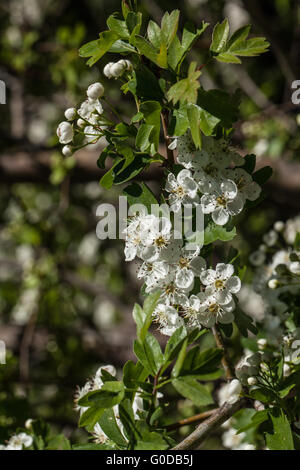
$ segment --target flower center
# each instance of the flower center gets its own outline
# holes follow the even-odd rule
[[[219,205],[223,207],[226,207],[227,203],[227,199],[223,196],[218,196],[216,200],[218,204]]]
[[[165,246],[167,245],[167,241],[161,234],[155,241],[155,245],[160,248]]]
[[[215,281],[215,285],[216,289],[223,289],[224,287],[224,283],[223,281],[218,279],[218,280]]]
[[[207,310],[211,311],[209,312],[214,314],[218,313],[219,309],[219,305],[217,304],[212,304],[208,307],[210,308]]]
[[[178,186],[177,188],[172,191],[175,195],[176,193],[179,198],[183,198],[185,194],[185,192],[182,186]]]
[[[174,293],[175,291],[175,287],[173,283],[169,284],[169,285],[165,287],[165,291],[167,295],[170,295]]]
[[[187,258],[181,257],[180,257],[179,261],[179,265],[181,269],[188,268],[189,266],[189,260]]]
[[[236,183],[238,189],[240,190],[244,187],[246,182],[244,178],[245,177],[240,177],[240,178]]]

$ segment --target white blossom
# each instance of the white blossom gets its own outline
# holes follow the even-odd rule
[[[102,97],[104,93],[104,89],[103,85],[99,82],[97,82],[90,85],[87,90],[87,96],[92,100],[97,100]]]
[[[214,222],[218,225],[224,225],[229,221],[230,216],[234,216],[240,213],[243,208],[244,203],[242,198],[238,193],[237,186],[233,181],[229,180],[223,180],[219,185],[215,185],[214,189],[211,194],[204,194],[201,198],[202,209],[204,214],[212,214],[212,218]]]
[[[198,322],[204,326],[209,328],[218,323],[228,324],[233,322],[234,318],[233,312],[235,308],[235,304],[233,299],[229,301],[224,302],[217,299],[215,294],[210,294],[202,292],[198,294],[201,303],[198,316]]]
[[[70,143],[73,139],[74,135],[73,127],[72,126],[69,122],[65,121],[64,121],[60,123],[57,129],[57,135],[61,144],[66,144]]]
[[[241,287],[241,282],[238,277],[233,275],[234,273],[234,269],[233,265],[229,264],[220,263],[216,265],[216,270],[210,269],[203,271],[200,276],[201,281],[206,287],[206,293],[209,295],[214,295],[217,300],[223,304],[229,303],[232,299],[232,294],[238,293]]]
[[[174,212],[178,212],[183,204],[188,204],[195,203],[199,201],[198,194],[197,196],[198,188],[197,184],[194,180],[190,171],[186,169],[180,171],[176,178],[173,173],[169,173],[165,189],[170,193],[169,197],[169,201],[171,208]]]

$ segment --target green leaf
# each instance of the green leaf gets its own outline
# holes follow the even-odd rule
[[[250,429],[254,428],[258,428],[258,426],[269,419],[269,414],[268,410],[263,410],[255,413],[251,418],[251,422],[248,424],[240,428],[238,428],[237,434],[239,434],[249,430]]]
[[[182,326],[176,330],[175,331],[169,339],[165,348],[164,355],[164,360],[165,364],[167,364],[173,360],[177,355],[182,346],[187,334],[186,327]]]
[[[121,39],[128,39],[130,36],[126,23],[124,20],[122,20],[118,17],[119,13],[112,13],[107,20],[107,25],[111,31],[115,32]]]
[[[227,92],[220,90],[212,90],[206,91],[200,88],[198,92],[198,96],[197,103],[200,107],[208,112],[216,118],[220,119],[222,125],[225,127],[231,128],[233,123],[238,119],[239,115],[239,108],[241,95],[239,89],[235,94],[231,96]]]
[[[79,422],[79,427],[88,427],[92,429],[99,420],[104,412],[105,410],[104,408],[100,408],[97,406],[90,406],[81,416]]]
[[[126,362],[123,369],[123,381],[126,387],[129,388],[133,388],[137,387],[137,382],[145,380],[149,376],[148,372],[143,366],[140,361],[135,364],[132,360]],[[126,394],[129,394],[132,398],[135,393],[133,392],[129,393],[126,389]]]
[[[113,381],[109,382],[105,382],[100,390],[90,392],[83,397],[79,401],[79,405],[84,407],[95,406],[99,408],[109,408],[119,403],[123,399],[124,395],[124,383],[117,381]]]
[[[151,143],[153,143],[156,151],[158,151],[159,144],[160,130],[161,114],[162,108],[159,102],[155,101],[147,101],[140,104],[140,112],[143,113],[146,124],[149,125],[154,126],[151,135]]]
[[[162,19],[161,26],[161,37],[167,48],[169,47],[173,40],[177,32],[179,20],[180,12],[179,10],[174,10],[170,13],[166,12],[163,17]]]
[[[212,43],[210,49],[218,61],[222,62],[239,64],[241,61],[238,56],[256,56],[267,51],[269,44],[263,37],[258,37],[247,39],[251,26],[247,25],[239,29],[233,34],[228,41],[229,31],[228,21],[226,18],[222,24],[217,24],[214,30]]]
[[[196,62],[192,62],[189,67],[188,74],[188,78],[181,80],[171,87],[168,92],[167,95],[168,100],[173,102],[174,106],[179,100],[182,103],[188,102],[189,103],[196,103],[198,95],[198,89],[200,88],[200,84],[198,80],[201,74],[201,70],[196,70],[197,66]]]
[[[249,154],[244,157],[244,163],[242,167],[242,168],[250,174],[252,174],[255,169],[256,165],[256,156],[253,154]]]
[[[188,344],[188,339],[187,337],[184,341],[175,364],[172,370],[171,376],[174,378],[177,378],[180,374],[186,355],[186,352]]]
[[[126,436],[132,444],[134,444],[138,438],[139,440],[141,436],[136,426],[132,407],[131,402],[129,399],[125,399],[119,406],[119,413],[120,419],[124,427],[124,429]]]
[[[212,348],[202,351],[200,349],[198,345],[189,350],[186,356],[182,367],[180,372],[180,376],[197,376],[198,379],[210,380],[210,376],[213,380],[220,367],[220,362],[223,356],[223,351],[217,348]]]
[[[148,24],[147,33],[148,38],[151,43],[157,50],[160,48],[161,42],[161,30],[157,23],[153,22],[155,21],[150,20]]]
[[[111,47],[118,39],[120,37],[113,31],[105,31],[100,34],[99,39],[90,42],[82,46],[79,50],[79,55],[82,57],[89,57],[91,58],[87,61],[87,65],[91,66],[95,64]]]
[[[177,391],[183,396],[191,400],[195,405],[200,407],[209,405],[214,403],[211,395],[203,385],[199,383],[196,379],[186,377],[184,378],[177,378],[172,380],[172,384]]]
[[[137,51],[134,46],[133,46],[127,42],[126,42],[122,40],[117,40],[117,41],[113,43],[108,52],[111,53],[137,53]]]
[[[135,182],[129,185],[124,189],[123,194],[127,197],[127,201],[130,206],[136,204],[141,204],[145,206],[150,213],[151,205],[157,205],[158,202],[153,193],[145,183],[140,184]]]
[[[154,376],[156,375],[163,363],[163,355],[160,346],[158,342],[154,336],[148,333],[143,343],[139,342],[140,341],[135,341],[134,346],[134,351],[137,357],[147,370]]]
[[[276,410],[272,410],[269,414],[272,421],[273,427],[273,433],[266,433],[266,441],[267,447],[271,450],[294,450],[294,445],[292,433],[290,425],[288,419],[282,411],[276,413]]]
[[[135,39],[135,44],[139,52],[146,57],[151,61],[157,64],[157,59],[158,53],[155,47],[144,38],[141,36],[136,36]]]
[[[70,442],[64,435],[60,434],[49,439],[45,448],[45,450],[72,450]]]
[[[262,168],[253,173],[252,177],[254,181],[260,185],[262,185],[266,183],[271,177],[273,173],[273,169],[269,166],[266,166]]]
[[[197,149],[201,147],[201,142],[200,121],[200,110],[198,106],[194,104],[189,104],[187,107],[187,114],[189,122],[191,133],[195,146]]]
[[[116,421],[114,409],[110,408],[103,413],[98,422],[101,428],[108,438],[114,442],[119,446],[123,447],[127,447],[127,442],[122,434]]]
[[[225,242],[230,241],[236,236],[236,228],[234,227],[231,231],[227,231],[227,229],[223,226],[216,225],[215,223],[211,222],[210,222],[205,229],[204,234],[204,245],[207,245],[212,243],[218,240]]]
[[[217,53],[221,52],[225,47],[228,39],[229,33],[229,25],[227,17],[221,24],[217,23],[213,31],[212,42],[210,48],[211,51]]]
[[[203,33],[209,24],[202,21],[202,27],[198,29],[195,28],[194,24],[190,23],[186,23],[183,30],[182,41],[181,44],[176,34],[168,50],[168,62],[170,66],[175,71],[177,67],[183,61],[186,55],[189,51],[195,42]]]
[[[142,439],[137,441],[137,442],[134,448],[136,450],[165,450],[169,448],[169,445],[163,437],[162,435],[157,432],[152,432],[148,430],[142,433]]]
[[[155,130],[155,126],[147,124],[142,124],[139,128],[138,133],[136,139],[136,145],[141,151],[146,152],[150,149],[151,143],[151,133]]]

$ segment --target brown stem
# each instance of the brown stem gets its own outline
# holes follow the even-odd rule
[[[163,111],[161,114],[161,119],[163,128],[163,132],[166,146],[167,158],[168,166],[172,168],[172,167],[174,164],[174,155],[172,150],[168,148],[171,143],[171,140],[168,134],[167,125],[168,127],[168,119],[165,113]]]
[[[188,436],[171,450],[180,450],[195,449],[199,447],[211,433],[220,426],[238,411],[245,403],[244,399],[239,399],[236,403],[232,404],[226,403],[220,408],[209,418],[199,425],[195,430],[195,431]]]
[[[36,323],[38,316],[38,308],[37,305],[29,320],[25,328],[20,347],[20,357],[19,362],[20,376],[20,380],[26,387],[28,386],[30,371],[29,373],[30,351],[30,347],[33,340]]]
[[[181,427],[197,423],[209,417],[218,411],[218,409],[212,409],[193,416],[185,419],[183,419],[177,422],[167,426],[164,428],[168,431],[172,431],[181,428]]]
[[[222,364],[225,371],[227,380],[232,380],[235,376],[235,372],[233,366],[232,366],[226,349],[223,340],[222,334],[217,325],[212,326],[212,330],[216,343],[217,347],[223,350],[223,353]]]

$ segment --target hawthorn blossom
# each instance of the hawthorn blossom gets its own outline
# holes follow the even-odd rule
[[[219,389],[218,394],[218,398],[219,406],[221,406],[225,403],[233,404],[237,402],[239,398],[242,391],[242,386],[239,380],[235,379],[234,379],[230,382],[225,384]]]
[[[238,192],[244,203],[247,201],[245,200],[255,201],[260,195],[261,191],[261,187],[254,181],[249,173],[242,168],[236,168],[234,169],[225,170],[224,175],[230,180],[234,181],[237,187]]]
[[[156,308],[153,314],[154,321],[159,324],[159,329],[161,333],[167,336],[171,336],[177,329],[184,325],[184,321],[179,315],[177,310],[172,306],[161,303],[159,303]]]
[[[206,287],[206,293],[210,295],[211,294],[215,296],[217,300],[224,304],[230,302],[232,299],[232,294],[238,293],[241,287],[241,282],[238,276],[234,276],[234,269],[233,265],[229,264],[220,263],[216,265],[216,270],[210,269],[203,271],[200,276],[201,281]]]
[[[160,299],[163,304],[164,301],[166,305],[172,305],[186,306],[188,303],[188,299],[187,294],[191,290],[193,286],[183,289],[178,288],[175,282],[175,278],[174,273],[171,272],[166,276],[162,279],[157,281],[156,283],[151,286],[146,286],[146,293],[149,293],[159,289],[163,292]]]
[[[102,97],[104,93],[104,88],[102,84],[98,82],[97,82],[90,85],[87,90],[87,96],[92,100],[96,100]]]
[[[183,204],[189,204],[196,203],[200,200],[197,194],[198,190],[197,184],[192,177],[192,174],[189,170],[185,169],[180,171],[176,178],[173,173],[169,173],[165,189],[170,193],[169,197],[169,201],[171,208],[174,212],[178,212]]]
[[[13,435],[9,440],[6,446],[5,445],[5,450],[22,450],[24,447],[27,448],[31,446],[33,442],[33,440],[32,436],[31,436],[26,433],[18,433],[20,434]]]
[[[182,247],[179,257],[173,265],[173,268],[175,272],[175,282],[178,287],[184,289],[193,286],[195,276],[200,276],[206,266],[205,260],[199,255],[200,251],[199,247],[193,250],[188,250],[184,247]],[[172,261],[170,259],[170,264]]]
[[[209,328],[218,323],[228,324],[233,322],[234,318],[233,312],[235,308],[235,304],[233,299],[229,301],[224,301],[218,300],[214,294],[209,294],[202,292],[198,294],[201,303],[198,316],[198,322],[204,326]]]
[[[201,198],[202,209],[204,214],[212,214],[212,218],[214,222],[218,225],[224,225],[229,221],[230,216],[234,216],[238,214],[242,211],[244,205],[242,197],[238,194],[238,190],[236,185],[233,181],[229,180],[224,180],[219,184],[215,185],[214,189],[211,194],[204,194]]]
[[[73,127],[72,126],[69,122],[65,121],[64,121],[60,123],[57,129],[57,135],[61,144],[66,144],[70,143],[73,139],[74,135]]]
[[[145,283],[150,286],[154,284],[161,279],[162,279],[168,274],[169,270],[169,265],[164,261],[154,261],[153,263],[145,262],[141,265],[138,271],[137,276],[138,279],[145,279]]]

